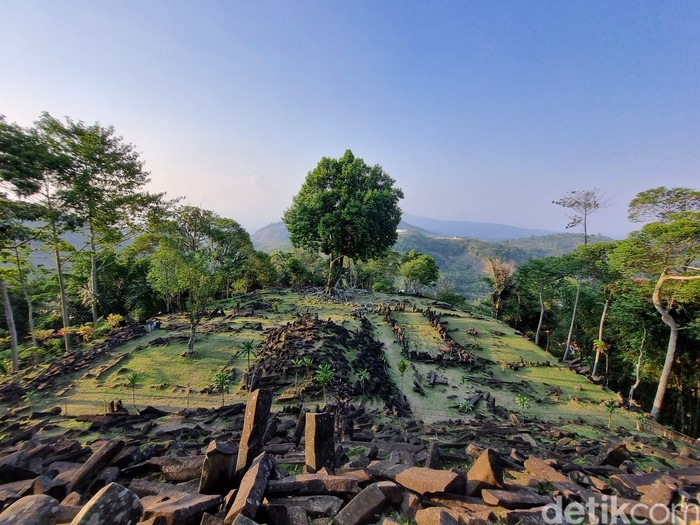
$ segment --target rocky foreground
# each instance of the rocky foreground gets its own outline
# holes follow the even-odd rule
[[[255,390],[245,404],[184,413],[181,427],[159,430],[157,421],[167,414],[149,408],[136,415],[120,412],[88,418],[94,430],[113,437],[82,446],[73,433],[50,437],[51,422],[61,410],[23,416],[14,411],[3,417],[0,462],[0,525],[122,525],[321,524],[354,525],[374,523],[458,524],[503,523],[700,523],[696,497],[700,480],[700,464],[693,446],[678,447],[666,440],[626,435],[611,443],[586,441],[541,423],[497,422],[476,418],[468,423],[453,421],[426,427],[415,421],[399,420],[400,427],[377,422],[373,414],[354,408],[342,432],[329,412],[270,413],[272,394],[266,390]],[[645,458],[653,458],[657,468],[639,469]],[[206,427],[211,421],[226,423],[214,432]],[[343,433],[342,447],[335,444]]]

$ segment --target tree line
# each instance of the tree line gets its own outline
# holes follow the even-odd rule
[[[586,365],[593,379],[623,393],[631,403],[640,403],[657,420],[662,420],[692,434],[697,434],[700,411],[700,353],[698,349],[700,334],[700,192],[689,188],[671,188],[659,187],[639,193],[629,206],[629,220],[647,223],[623,240],[582,245],[572,252],[561,256],[532,259],[511,271],[495,272],[492,302],[495,316],[530,335],[536,343],[559,356],[564,361],[579,360]],[[583,224],[574,217],[571,225]],[[599,208],[591,206],[586,213]]]

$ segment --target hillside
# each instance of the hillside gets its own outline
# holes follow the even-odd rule
[[[473,313],[452,311],[430,301],[411,297],[361,294],[349,301],[328,301],[314,294],[303,295],[285,290],[253,294],[220,304],[226,316],[214,316],[203,324],[196,345],[197,358],[193,361],[180,357],[186,346],[187,327],[183,319],[169,315],[160,319],[162,328],[100,354],[73,372],[60,363],[51,366],[63,371],[53,375],[47,372],[30,383],[41,391],[31,401],[38,407],[63,406],[70,415],[102,411],[105,400],[121,399],[133,406],[131,391],[126,389],[126,376],[132,372],[143,372],[146,376],[133,395],[136,406],[152,405],[165,410],[177,410],[187,406],[215,406],[222,399],[210,387],[215,371],[225,369],[233,373],[232,401],[246,395],[242,380],[247,368],[246,359],[235,354],[244,341],[254,341],[260,348],[251,365],[257,383],[273,390],[280,404],[303,398],[318,400],[321,391],[314,377],[316,367],[326,363],[333,367],[338,384],[354,385],[354,395],[376,406],[403,407],[399,393],[402,381],[396,365],[403,356],[410,356],[411,366],[404,380],[404,392],[407,398],[406,413],[427,421],[464,416],[458,407],[460,401],[481,393],[484,400],[495,399],[495,404],[474,402],[475,413],[505,418],[512,412],[547,421],[568,421],[583,417],[601,425],[607,418],[599,403],[616,397],[573,372],[558,365],[555,358],[541,350],[506,326]],[[358,384],[360,369],[368,369],[371,377],[361,388]],[[311,371],[292,362],[307,357],[312,359]],[[621,412],[618,424],[631,425],[633,420]],[[531,402],[525,409],[516,402],[520,394]],[[26,378],[35,376],[42,367],[24,372]]]
[[[364,294],[331,299],[316,291],[275,290],[241,296],[219,304],[200,328],[193,359],[183,357],[189,335],[184,317],[161,316],[159,328],[149,333],[142,324],[113,331],[106,339],[49,363],[23,366],[21,375],[0,382],[0,455],[7,508],[0,516],[7,523],[83,524],[82,516],[103,516],[88,523],[114,523],[115,512],[129,513],[131,522],[180,525],[238,523],[329,523],[378,524],[376,513],[392,519],[381,523],[529,523],[562,493],[628,505],[641,498],[636,510],[648,512],[652,503],[643,488],[660,479],[694,493],[697,489],[700,461],[692,439],[666,430],[623,408],[618,395],[588,381],[579,369],[566,367],[513,330],[493,320],[416,297]],[[236,351],[251,341],[256,349],[249,359]],[[231,378],[226,387],[213,386],[215,377]],[[673,496],[670,488],[660,496],[668,507]],[[249,519],[232,521],[243,507]],[[16,521],[16,516],[38,517],[33,521]]]

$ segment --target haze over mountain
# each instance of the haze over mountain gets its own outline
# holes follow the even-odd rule
[[[521,228],[509,225],[466,221],[446,221],[404,213],[403,218],[398,227],[400,231],[416,232],[428,236],[442,236],[477,239],[485,241],[507,240],[555,234],[553,231]],[[279,250],[288,250],[291,246],[289,239],[289,234],[283,222],[276,222],[267,225],[251,234],[251,238],[256,249],[268,252]]]
[[[530,229],[501,224],[467,221],[441,220],[404,213],[403,221],[433,233],[453,237],[473,238],[483,240],[497,240],[516,239],[526,237],[546,235],[558,233],[550,230]]]

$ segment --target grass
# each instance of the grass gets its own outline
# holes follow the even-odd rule
[[[215,318],[204,322],[197,337],[194,360],[181,357],[187,344],[183,342],[156,347],[146,345],[153,338],[178,335],[176,331],[158,330],[118,348],[110,355],[94,362],[93,367],[107,364],[119,354],[128,353],[128,357],[97,380],[84,376],[84,370],[66,377],[61,386],[73,385],[61,398],[40,393],[31,402],[39,409],[54,406],[67,407],[70,414],[101,413],[110,400],[121,399],[130,410],[132,403],[131,391],[126,385],[127,373],[144,372],[144,376],[134,391],[139,408],[150,405],[172,411],[184,408],[188,405],[188,389],[195,391],[189,395],[189,407],[218,407],[222,401],[219,392],[200,393],[211,385],[215,374],[227,366],[236,370],[236,377],[226,398],[227,404],[243,400],[248,393],[240,387],[247,365],[246,358],[235,356],[243,341],[263,342],[264,333],[251,327],[260,324],[265,329],[294,320],[294,312],[316,314],[323,320],[331,319],[349,330],[358,330],[361,322],[351,314],[359,303],[379,305],[397,298],[381,294],[359,295],[354,302],[342,303],[280,290],[271,290],[232,298],[218,303],[228,311],[240,302],[239,316],[232,319]],[[500,322],[462,312],[443,317],[452,337],[461,344],[471,348],[477,344],[474,355],[487,363],[479,370],[468,372],[462,367],[439,367],[434,364],[412,362],[422,380],[425,397],[413,392],[413,368],[409,367],[404,378],[404,391],[417,418],[429,422],[448,419],[467,419],[490,413],[482,401],[472,413],[459,413],[457,403],[478,391],[488,391],[495,397],[497,405],[522,417],[539,419],[573,424],[578,435],[584,436],[589,426],[572,423],[580,419],[595,425],[607,426],[608,416],[603,403],[613,398],[613,394],[558,364],[554,358]],[[404,312],[391,312],[410,341],[411,349],[437,355],[443,342],[422,314],[411,311],[410,307]],[[397,366],[402,356],[400,347],[382,316],[370,312],[369,317],[374,327],[374,337],[383,342],[391,380],[398,386],[401,379]],[[624,409],[613,413],[613,427],[635,428],[635,418]],[[549,367],[526,367],[513,371],[500,363],[522,361],[551,362]],[[447,385],[427,386],[427,375],[432,369],[447,380]],[[432,300],[411,298],[418,308],[432,307]],[[274,308],[256,308],[254,317],[249,316],[253,303],[276,304]],[[163,324],[174,323],[186,328],[184,320],[170,317]],[[515,400],[519,394],[529,400],[529,407],[525,408]],[[352,349],[345,349],[346,357],[352,361]],[[228,326],[229,331],[215,331],[216,327]],[[306,403],[321,401],[305,399]]]

